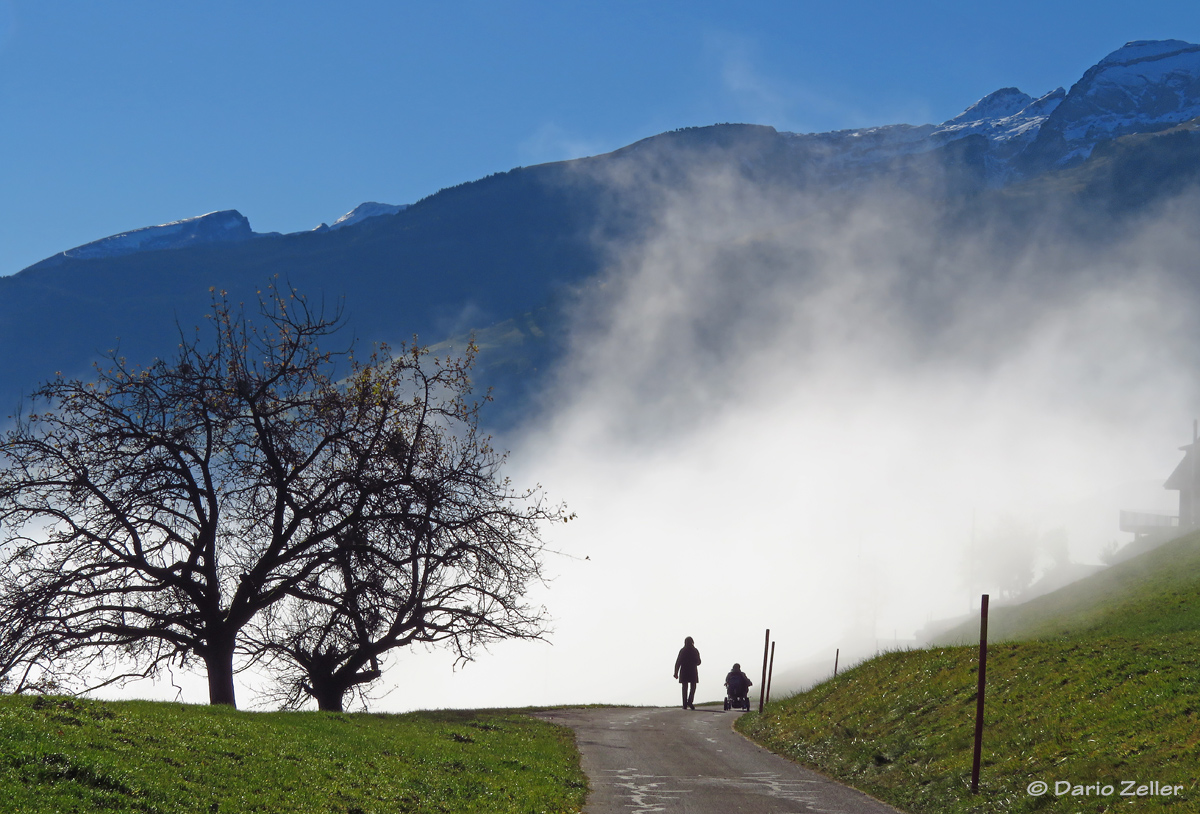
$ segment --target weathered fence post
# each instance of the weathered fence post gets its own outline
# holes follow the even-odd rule
[[[764,648],[763,668],[760,686],[760,693],[759,712],[762,714],[765,703],[765,696],[767,676],[769,647],[770,645],[770,629],[768,628],[765,635]]]
[[[976,714],[974,748],[971,788],[971,794],[978,794],[982,741],[984,722],[984,705],[986,678],[987,632],[989,594],[983,594],[981,602],[981,623]]]
[[[835,649],[835,663],[834,668],[833,675],[836,679],[838,672],[838,665],[840,654],[840,648]]]
[[[773,672],[773,665],[775,650],[775,643],[773,640],[770,647],[770,660],[765,688],[766,698],[766,702],[769,703],[770,694]]]

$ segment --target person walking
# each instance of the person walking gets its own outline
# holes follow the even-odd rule
[[[694,710],[694,697],[698,680],[698,667],[701,663],[701,658],[698,650],[694,645],[694,640],[690,636],[685,638],[684,647],[680,650],[675,663],[674,676],[681,683],[683,708]]]

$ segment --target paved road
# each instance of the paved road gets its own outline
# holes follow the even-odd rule
[[[696,711],[659,708],[553,710],[538,716],[574,729],[591,790],[584,814],[641,814],[651,812],[694,814],[798,814],[809,812],[828,814],[897,814],[897,810],[761,748],[731,729],[736,713],[703,707]]]

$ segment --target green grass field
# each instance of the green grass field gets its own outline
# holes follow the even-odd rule
[[[579,812],[587,790],[571,732],[516,712],[433,712],[399,715],[304,713],[247,713],[226,708],[147,702],[104,702],[52,697],[2,696],[0,704],[0,808],[6,812],[132,812],[159,813],[310,812],[356,814],[411,812]]]
[[[996,609],[989,622],[988,686],[980,796],[969,795],[977,680],[978,622],[973,623],[975,645],[886,653],[796,696],[771,703],[763,715],[742,716],[737,728],[764,745],[916,814],[953,814],[957,812],[1200,812],[1200,535],[1192,535],[1017,608]],[[1028,785],[1039,781],[1048,783],[1050,794],[1029,794]],[[969,627],[948,635],[967,640]]]

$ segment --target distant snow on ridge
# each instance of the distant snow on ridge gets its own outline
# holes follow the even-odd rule
[[[1066,91],[1060,87],[1035,100],[1016,88],[1005,88],[988,95],[962,113],[936,127],[933,136],[958,138],[972,134],[981,134],[993,142],[1028,141],[1033,137],[1066,96]]]
[[[138,252],[179,247],[185,245],[246,240],[255,236],[246,217],[235,210],[224,210],[153,226],[145,227],[103,238],[65,251],[63,257],[86,259],[121,256]]]
[[[1005,88],[989,94],[956,116],[939,125],[912,125],[902,124],[811,134],[787,134],[803,142],[819,144],[827,148],[829,165],[847,167],[860,166],[925,152],[952,141],[976,134],[983,136],[1009,156],[1033,140],[1041,127],[1065,98],[1066,92],[1060,87],[1036,99],[1015,88]]]
[[[278,232],[259,233],[252,230],[248,219],[236,210],[221,210],[162,224],[140,228],[105,237],[67,250],[51,256],[29,267],[54,267],[70,259],[93,259],[118,257],[142,252],[173,249],[202,244],[238,242],[279,235]],[[332,231],[356,224],[369,218],[397,213],[407,208],[408,204],[396,205],[373,202],[365,202],[341,217],[331,226],[322,224],[313,231]]]
[[[1067,158],[1086,157],[1098,141],[1184,122],[1200,115],[1200,46],[1177,40],[1134,41],[1111,53],[1090,69],[1071,89],[1052,128],[1065,142],[1069,149]]]
[[[408,208],[408,204],[394,205],[375,202],[364,202],[339,218],[331,225],[321,224],[312,231],[330,231],[340,229],[360,222],[366,219],[379,216],[395,214]]]
[[[984,159],[990,183],[1003,184],[1020,174],[1021,160],[1035,155],[1031,166],[1067,165],[1088,157],[1097,143],[1134,132],[1150,132],[1200,117],[1200,45],[1174,40],[1129,42],[1094,65],[1067,91],[1060,87],[1036,99],[1013,87],[998,89],[940,125],[895,125],[811,134],[786,134],[801,144],[819,148],[812,154],[823,169],[835,172],[929,151],[967,136],[983,136],[992,145]]]
[[[251,230],[249,219],[236,210],[223,210],[158,225],[141,228],[106,237],[65,251],[60,257],[87,259],[121,256],[144,251],[161,250],[205,243],[241,241],[276,233],[257,233]],[[341,217],[330,226],[322,225],[313,231],[337,230],[376,216],[392,214],[405,210],[408,205],[393,205],[374,202],[365,202]]]
[[[408,204],[393,205],[375,202],[364,202],[350,212],[339,218],[330,228],[335,229],[342,228],[372,217],[395,214],[407,208]]]
[[[1195,51],[1199,46],[1184,41],[1171,39],[1172,40],[1147,40],[1131,41],[1102,59],[1096,66],[1103,66],[1115,64],[1127,64],[1131,62],[1149,59],[1159,59],[1188,51]]]

